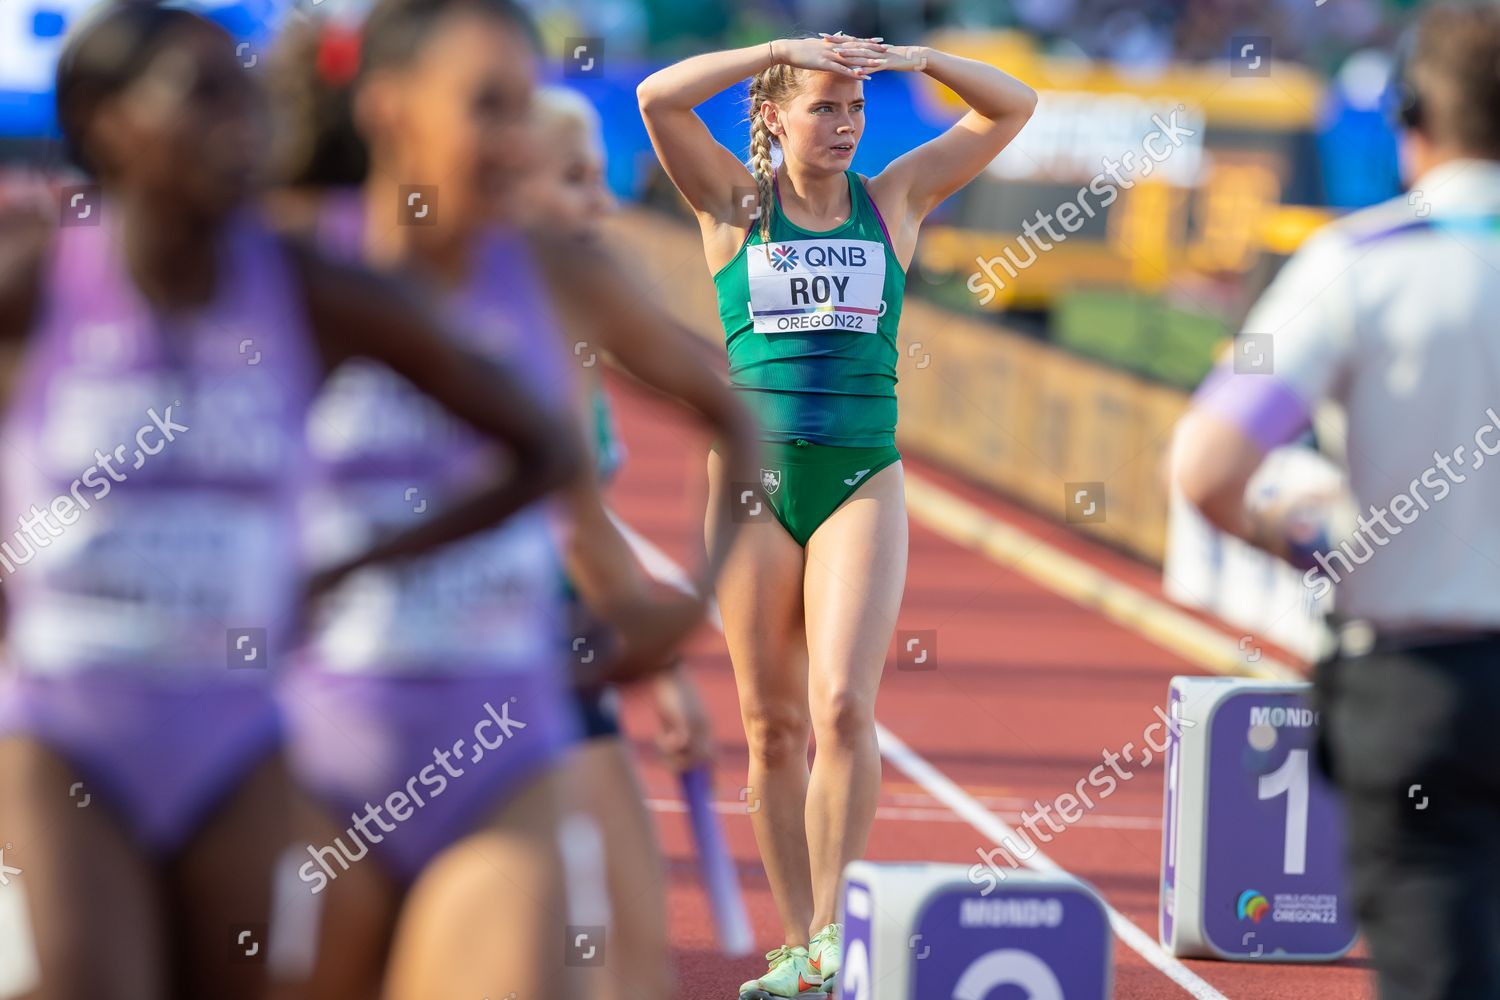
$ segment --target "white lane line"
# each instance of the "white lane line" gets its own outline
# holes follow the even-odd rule
[[[877,733],[882,754],[898,768],[999,846],[1008,840],[1012,845],[1023,842],[1016,832],[976,802],[962,789],[909,747],[884,726],[877,722]],[[1198,1000],[1228,1000],[1225,996],[1165,951],[1155,940],[1106,902],[1105,906],[1112,928],[1122,941],[1149,963]],[[1032,869],[1049,873],[1070,874],[1038,849],[1024,863]]]
[[[877,735],[882,755],[935,798],[945,804],[998,847],[1009,837],[1012,844],[1021,842],[1016,833],[877,721]],[[1163,949],[1158,942],[1106,902],[1105,906],[1112,928],[1120,940],[1197,1000],[1229,1000],[1225,996]],[[659,580],[686,589],[691,586],[684,571],[659,548],[611,514],[644,566]],[[1027,866],[1040,871],[1070,874],[1038,850],[1026,862]],[[715,625],[722,633],[722,621],[715,603],[711,610]]]
[[[683,568],[646,538],[637,532],[612,511],[608,511],[609,517],[634,551],[646,571],[654,578],[689,593],[693,590],[692,580]],[[723,633],[723,624],[719,609],[715,600],[710,600],[708,609],[709,621],[719,632]]]
[[[974,791],[973,787],[965,784],[966,791],[974,800],[990,810],[1002,815],[1009,813],[1018,815],[1024,811],[1036,809],[1035,800],[1016,797],[985,795]],[[925,792],[913,793],[896,793],[883,791],[882,798],[894,805],[904,806],[927,807],[932,798]],[[1102,814],[1112,819],[1135,821],[1150,821],[1160,825],[1161,815],[1159,811],[1148,813],[1111,812]],[[1085,814],[1084,819],[1101,815],[1099,810]]]
[[[951,809],[891,806],[878,806],[876,818],[885,820],[936,823],[967,823],[964,818],[955,815]],[[1160,830],[1162,826],[1160,818],[1096,816],[1090,814],[1081,817],[1078,822],[1070,825],[1069,830],[1091,828],[1105,829]],[[645,803],[650,810],[660,813],[687,813],[687,805],[679,799],[646,798]],[[724,800],[712,803],[713,811],[725,815],[747,815],[746,802]],[[1003,822],[1021,822],[1021,814],[999,814]]]

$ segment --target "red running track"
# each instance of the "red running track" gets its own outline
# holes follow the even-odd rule
[[[936,671],[899,671],[887,660],[876,716],[896,736],[1011,826],[1036,799],[1048,802],[1086,776],[1105,750],[1141,743],[1174,674],[1204,672],[1135,634],[1036,585],[979,553],[950,543],[913,520],[908,581],[898,629],[938,629]],[[626,522],[680,563],[692,565],[701,547],[707,441],[673,410],[614,378],[610,381],[629,456],[610,494],[611,505]],[[1155,940],[1162,772],[1156,762],[1133,771],[1112,796],[1042,849],[1054,860],[1094,885],[1112,905]],[[738,984],[764,968],[759,955],[730,961],[718,953],[674,776],[655,763],[649,744],[653,711],[639,697],[630,697],[625,712],[668,862],[669,908],[678,986],[673,1000],[733,1000]],[[781,935],[744,804],[737,800],[748,763],[728,655],[719,634],[706,627],[688,647],[688,660],[713,722],[718,749],[716,792],[729,846],[736,859],[760,950],[780,944]],[[870,860],[932,860],[973,864],[990,840],[886,762],[880,808],[868,847]],[[1355,957],[1333,965],[1305,966],[1187,961],[1186,966],[1230,1000],[1361,1000],[1375,997],[1366,959]],[[908,469],[1143,590],[1161,593],[1153,572],[1127,558],[1098,546],[909,457]],[[1115,996],[1124,1000],[1188,997],[1188,993],[1116,940]]]

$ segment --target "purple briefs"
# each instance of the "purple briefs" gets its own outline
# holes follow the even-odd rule
[[[54,677],[12,674],[0,679],[0,738],[30,737],[62,755],[73,767],[83,787],[69,790],[81,804],[95,800],[118,815],[128,832],[154,857],[167,857],[180,850],[255,766],[278,749],[282,733],[274,697],[262,676],[231,683],[221,679],[124,676],[114,669]]]
[[[369,852],[380,858],[393,877],[410,883],[434,856],[472,831],[482,818],[560,761],[577,739],[577,724],[560,681],[565,671],[560,663],[554,668],[470,675],[368,676],[305,668],[286,676],[280,695],[288,727],[288,751],[299,779],[329,807],[340,834],[329,844],[309,844],[298,874],[316,892]]]
[[[1227,366],[1221,365],[1212,370],[1194,394],[1193,403],[1196,408],[1214,414],[1239,429],[1266,452],[1294,440],[1310,423],[1310,414],[1307,406],[1291,387],[1272,373],[1237,373]]]

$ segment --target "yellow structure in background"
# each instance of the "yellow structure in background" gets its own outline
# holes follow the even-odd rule
[[[1160,563],[1165,550],[1167,498],[1163,485],[1162,467],[1172,426],[1187,407],[1187,394],[1083,359],[979,319],[961,317],[910,299],[903,311],[900,366],[898,444],[1062,521],[1069,519],[1069,494],[1083,484],[1103,483],[1100,520],[1075,520],[1074,528]]]
[[[1102,96],[1128,94],[1169,106],[1183,100],[1191,100],[1211,123],[1261,130],[1289,131],[1311,127],[1316,119],[1324,94],[1324,84],[1317,75],[1295,64],[1272,62],[1268,76],[1232,76],[1227,61],[1196,64],[1172,64],[1155,73],[1134,69],[1123,69],[1107,62],[1046,56],[1028,36],[1014,32],[940,31],[929,37],[929,44],[954,54],[982,60],[1000,67],[1039,91],[1064,91]],[[967,107],[949,88],[927,78],[936,101],[958,112]]]
[[[935,33],[931,44],[1005,68],[1040,91],[1040,110],[1010,149],[957,198],[957,211],[942,224],[928,224],[917,260],[926,275],[959,277],[981,308],[1044,307],[1069,288],[1105,286],[1154,293],[1188,273],[1241,281],[1266,252],[1282,254],[1332,216],[1325,210],[1298,207],[1285,214],[1284,206],[1317,175],[1314,131],[1326,88],[1317,76],[1299,66],[1267,60],[1265,76],[1232,76],[1229,62],[1170,66],[1151,74],[1121,70],[1112,64],[1042,55],[1027,37],[1014,33]],[[1103,221],[1083,228],[1032,260],[1020,227],[1039,211],[1052,212],[1069,203],[1091,204]],[[1174,117],[1194,134],[1136,174],[1121,170],[1124,183],[1104,172],[1104,158],[1119,160],[1128,152],[1144,165],[1143,139],[1154,130],[1153,115],[1168,120]],[[924,77],[930,99],[957,114],[964,106],[947,87]]]
[[[1273,62],[1268,76],[1232,77],[1228,63],[1169,68],[1153,76],[1125,75],[1109,65],[1043,57],[1022,35],[959,33],[933,37],[934,45],[1002,66],[1041,91],[1044,105],[1013,146],[960,194],[945,226],[928,220],[916,253],[922,277],[957,276],[961,299],[994,311],[1012,305],[1044,307],[1069,288],[1111,288],[1149,294],[1211,280],[1231,288],[1266,270],[1259,265],[1289,253],[1330,213],[1287,204],[1288,196],[1318,176],[1313,129],[1324,94],[1322,81],[1298,67]],[[901,323],[898,441],[904,450],[939,463],[1089,534],[1160,564],[1165,552],[1168,502],[1161,473],[1172,427],[1188,405],[1187,393],[1071,354],[978,315],[957,313],[908,294]],[[696,229],[648,212],[631,211],[617,225],[614,238],[667,308],[715,345],[723,345],[718,310]],[[1086,198],[1095,210],[1065,239],[1032,254],[1018,244],[1025,221]],[[1145,137],[1174,116],[1183,140],[1148,169],[1141,166]],[[1070,484],[1103,484],[1102,519],[1069,517]],[[1139,159],[1129,184],[1097,184],[1105,156],[1118,160],[1129,150]],[[960,111],[955,95],[929,80],[931,99]],[[994,259],[1012,262],[1014,275],[995,263],[991,281],[979,264]]]

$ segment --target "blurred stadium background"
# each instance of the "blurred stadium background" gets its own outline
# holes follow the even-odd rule
[[[1214,531],[1166,495],[1161,472],[1171,427],[1282,261],[1323,222],[1400,193],[1395,137],[1383,108],[1394,47],[1417,2],[1390,0],[533,0],[550,55],[548,74],[585,94],[601,112],[610,157],[609,182],[627,208],[613,229],[620,250],[663,303],[714,345],[723,339],[696,229],[652,155],[634,98],[637,82],[665,63],[696,52],[817,29],[931,44],[995,62],[1042,92],[1040,110],[1014,146],[928,220],[909,278],[900,370],[901,449],[956,483],[1028,507],[1029,531],[1067,549],[1043,519],[1115,550],[1097,558],[1120,580],[1155,578],[1166,595],[1221,619],[1240,640],[1243,672],[1254,673],[1262,638],[1306,659],[1320,640],[1322,612],[1296,572]],[[1005,769],[986,756],[954,773],[971,789],[1000,779],[1044,790],[1067,750],[1091,749],[1109,726],[1130,727],[1123,705],[1149,706],[1183,663],[1144,641],[1013,588],[987,592],[1041,617],[1006,630],[1006,654],[995,653],[996,611],[942,587],[977,577],[979,560],[918,537],[907,608],[963,606],[944,627],[950,653],[1048,664],[1046,682],[1010,665],[993,676],[993,697],[1024,719],[1026,697],[1047,708],[1061,685],[1098,686],[1099,704],[1031,738],[1056,756],[1052,770],[1017,755]],[[50,106],[52,69],[63,35],[90,0],[0,0],[0,185],[63,177]],[[889,73],[867,83],[868,125],[853,167],[868,175],[955,119],[953,99],[922,75]],[[619,511],[648,534],[696,535],[695,511],[679,518],[672,502],[685,439],[639,401],[625,401],[626,425],[657,437],[633,446]],[[1136,854],[1078,852],[1076,862],[1144,925],[1155,911],[1156,786],[1138,789],[1135,841]],[[294,16],[357,17],[349,0],[205,0],[198,4],[239,39],[247,72],[267,73],[277,31]],[[1273,462],[1260,489],[1312,482],[1337,465],[1337,415],[1319,414],[1322,441],[1313,434]],[[1080,199],[1083,190],[1175,113],[1186,133],[1151,173],[1104,184],[1116,197]],[[1011,274],[999,261],[1026,262],[1025,227],[1081,199],[1097,207],[1075,230]],[[699,111],[720,140],[743,155],[749,142],[744,88],[707,102]],[[943,855],[929,823],[875,845],[892,857]],[[700,678],[727,733],[737,718],[723,663]],[[1120,996],[1161,996],[1164,983],[1143,967],[1124,970]],[[1079,483],[1103,491],[1097,517],[1069,506]],[[652,772],[652,808],[671,811],[671,784]],[[673,922],[696,927],[697,904],[673,895]],[[1266,996],[1266,979],[1223,971],[1222,979]],[[680,954],[688,969],[729,979],[735,972]],[[936,719],[955,709],[940,688],[922,709]],[[732,828],[739,857],[754,858],[746,828]],[[668,854],[687,857],[686,839],[667,829]],[[899,691],[932,693],[906,675],[889,678]],[[1351,977],[1317,987],[1359,994]],[[1092,583],[1062,594],[1087,606]],[[903,809],[915,788],[888,786]],[[973,847],[955,838],[950,853],[963,858]],[[988,723],[965,738],[991,742]],[[895,722],[921,734],[917,716]],[[671,529],[649,519],[672,512]],[[770,911],[760,891],[757,921]]]
[[[1294,576],[1172,507],[1158,475],[1168,428],[1282,261],[1318,226],[1337,214],[1399,193],[1395,139],[1383,109],[1392,51],[1416,0],[534,0],[551,56],[548,73],[588,95],[602,114],[610,157],[609,184],[630,208],[618,231],[680,315],[713,342],[721,336],[696,241],[679,198],[656,164],[635,105],[634,86],[659,65],[688,54],[810,30],[839,29],[900,43],[921,40],[1001,65],[1042,92],[1040,110],[1016,144],[929,220],[911,271],[901,384],[902,446],[1059,520],[1066,520],[1065,483],[1104,483],[1108,516],[1073,526],[1153,564],[1168,563],[1167,592],[1302,653],[1312,650],[1317,617]],[[38,170],[57,175],[49,81],[61,38],[90,0],[6,0],[0,7],[0,168],[10,180]],[[957,115],[953,96],[919,74],[878,74],[868,83],[868,127],[853,166],[866,175],[944,127]],[[278,29],[291,17],[358,17],[359,3],[341,0],[203,0],[198,5],[239,38],[247,71],[266,72]],[[1174,109],[1187,134],[1148,176],[1125,173],[1112,198],[1078,197],[1106,162],[1135,149]],[[1000,262],[1028,263],[1023,226],[1080,199],[1094,203],[1075,231],[1020,269]],[[699,109],[716,136],[741,153],[748,145],[744,89],[722,95]]]
[[[697,245],[679,198],[656,164],[635,105],[634,86],[656,67],[687,54],[810,30],[844,30],[900,42],[922,40],[1003,66],[1042,92],[1040,111],[1016,144],[929,220],[910,274],[909,292],[919,302],[903,325],[902,446],[1065,521],[1064,483],[1103,482],[1108,502],[1105,519],[1074,526],[1156,565],[1169,561],[1168,592],[1303,653],[1312,649],[1315,618],[1291,575],[1179,511],[1171,518],[1158,471],[1169,426],[1281,262],[1319,225],[1341,212],[1390,198],[1400,191],[1395,141],[1383,107],[1393,48],[1416,0],[653,0],[534,0],[555,77],[587,94],[602,114],[610,158],[609,183],[630,209],[618,230],[685,318],[713,342],[719,337],[708,281],[666,279],[699,274]],[[49,83],[62,36],[91,0],[6,0],[0,7],[0,179],[59,171]],[[867,86],[870,114],[854,167],[867,175],[948,124],[957,112],[952,96],[922,75],[877,74]],[[1189,134],[1148,177],[1126,174],[1065,239],[1021,269],[1000,263],[1028,261],[1023,227],[1078,197],[1107,161],[1135,148],[1175,108]],[[265,73],[278,30],[290,17],[358,17],[361,4],[345,0],[204,0],[197,4],[238,37],[248,71]],[[723,94],[699,109],[712,130],[733,150],[747,148],[744,91]],[[1248,572],[1258,581],[1252,598],[1233,582]]]

